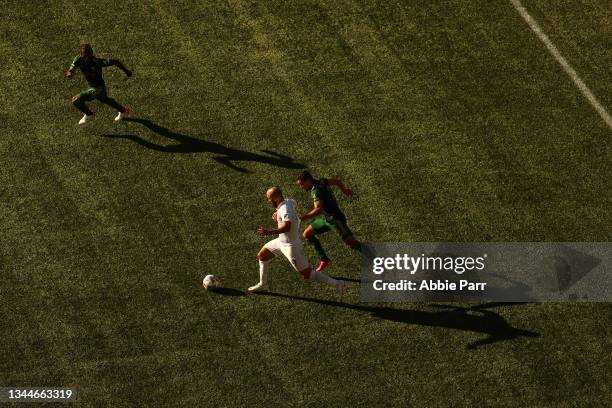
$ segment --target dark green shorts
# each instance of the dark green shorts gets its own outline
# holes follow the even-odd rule
[[[336,231],[341,237],[343,239],[353,235],[351,230],[348,227],[345,219],[340,219],[332,217],[320,216],[312,221],[310,225],[312,226],[316,234],[320,234],[332,230]]]
[[[79,94],[80,98],[86,101],[91,101],[95,99],[102,98],[106,97],[106,89],[104,85],[100,85],[102,86],[94,87],[90,87],[81,91]]]

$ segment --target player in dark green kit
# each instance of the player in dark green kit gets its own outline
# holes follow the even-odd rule
[[[336,231],[347,245],[356,250],[361,252],[362,247],[360,242],[356,240],[351,231],[347,225],[346,217],[340,209],[330,188],[332,186],[337,186],[346,196],[353,196],[352,190],[344,185],[341,181],[336,178],[324,179],[326,178],[316,179],[307,171],[304,171],[297,176],[297,182],[302,189],[310,192],[310,195],[314,202],[314,208],[306,214],[301,217],[302,221],[313,220],[310,224],[304,231],[303,235],[307,242],[313,246],[320,258],[320,262],[316,270],[321,271],[327,267],[331,262],[316,235],[332,230]]]
[[[80,47],[80,55],[76,57],[70,67],[66,72],[66,76],[70,79],[72,78],[76,69],[80,69],[88,83],[89,87],[72,98],[72,104],[85,114],[78,124],[83,124],[94,117],[95,113],[87,107],[86,102],[96,99],[110,106],[119,112],[115,120],[117,121],[123,119],[128,113],[128,109],[117,102],[115,99],[108,97],[105,84],[102,73],[103,68],[111,66],[115,66],[122,70],[129,78],[133,73],[123,65],[120,61],[111,59],[103,59],[95,57],[92,48],[90,44],[82,44]]]

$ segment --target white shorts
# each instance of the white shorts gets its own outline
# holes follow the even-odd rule
[[[276,256],[284,255],[289,261],[296,271],[301,271],[311,267],[310,263],[305,253],[303,245],[301,241],[298,243],[282,243],[279,238],[277,238],[266,243],[264,247],[274,254]]]

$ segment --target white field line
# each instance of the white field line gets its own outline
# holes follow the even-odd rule
[[[570,65],[557,48],[543,31],[538,24],[528,12],[522,4],[520,0],[509,0],[513,5],[537,36],[544,44],[548,50],[569,76],[577,87],[595,109],[611,130],[612,128],[612,118],[605,108],[596,97],[579,76],[577,72]]]

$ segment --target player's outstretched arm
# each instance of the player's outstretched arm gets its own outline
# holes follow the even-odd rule
[[[67,78],[72,79],[72,78],[74,75],[74,69],[72,66],[66,70],[65,75]]]
[[[261,236],[271,235],[275,235],[287,232],[290,230],[291,226],[291,222],[289,221],[284,221],[279,228],[267,229],[262,226],[261,225],[258,229],[258,234]]]
[[[344,185],[341,180],[337,179],[339,178],[334,177],[329,179],[328,180],[329,185],[336,186],[347,196],[351,196],[354,194],[352,190]]]
[[[109,60],[111,61],[111,65],[115,66],[120,69],[125,73],[127,77],[131,77],[132,75],[132,71],[131,71],[123,65],[121,61],[117,60]]]

